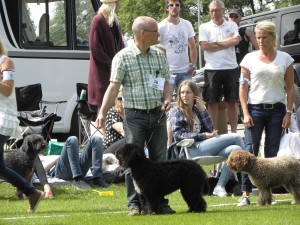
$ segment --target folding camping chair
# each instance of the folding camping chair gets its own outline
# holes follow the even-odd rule
[[[180,153],[178,154],[182,154],[182,151],[184,151],[184,153],[187,159],[190,159],[196,161],[201,165],[209,165],[218,164],[223,162],[227,159],[225,157],[221,156],[200,156],[192,158],[189,153],[188,148],[194,143],[194,139],[185,139],[179,142],[178,142],[176,146],[178,146],[180,149]]]
[[[78,120],[79,130],[79,142],[81,145],[85,145],[88,140],[94,135],[98,132],[99,132],[101,136],[103,136],[102,132],[98,129],[94,122],[97,116],[97,106],[90,105],[87,100],[88,98],[88,85],[84,83],[76,83],[77,99]],[[82,92],[85,92],[84,99],[80,98]]]
[[[203,165],[214,165],[215,173],[218,178],[219,173],[220,174],[223,163],[225,163],[226,159],[225,157],[221,156],[203,156],[191,157],[189,153],[188,148],[194,143],[194,139],[184,139],[177,143],[177,145],[176,145],[179,149],[179,155],[183,155],[183,151],[187,159],[193,160],[197,162],[198,164]],[[235,180],[238,181],[238,179],[236,173],[234,173]]]
[[[42,91],[42,87],[40,83],[19,87],[15,87],[16,100],[17,104],[18,118],[20,122],[20,126],[24,128],[22,133],[23,137],[27,132],[34,133],[40,133],[45,139],[47,141],[52,140],[50,135],[52,131],[54,123],[61,120],[61,117],[57,116],[57,109],[59,104],[67,102],[68,101],[46,101],[42,100],[43,95]],[[56,104],[55,110],[52,114],[47,112],[46,111],[47,106],[42,104]],[[10,147],[16,144],[17,140],[16,139]]]

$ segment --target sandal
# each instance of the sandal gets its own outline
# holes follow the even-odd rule
[[[45,191],[44,194],[44,198],[53,199],[54,197],[53,193],[50,191]]]

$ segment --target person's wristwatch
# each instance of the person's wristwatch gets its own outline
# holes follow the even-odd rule
[[[286,113],[288,113],[292,114],[292,110],[288,110],[290,109],[286,110]]]
[[[194,68],[195,70],[197,67],[197,65],[195,64],[190,63],[189,66]]]

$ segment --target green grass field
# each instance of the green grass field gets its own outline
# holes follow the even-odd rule
[[[91,190],[78,190],[69,185],[55,186],[53,188],[55,199],[50,199],[42,200],[38,208],[36,213],[30,214],[26,212],[28,205],[27,200],[18,200],[15,194],[15,189],[7,183],[2,182],[0,185],[0,224],[107,224],[111,225],[116,224],[186,224],[210,224],[214,225],[219,224],[284,224],[299,224],[300,216],[300,205],[291,205],[291,197],[289,194],[285,195],[276,196],[277,203],[276,205],[260,207],[255,205],[258,196],[251,196],[252,205],[245,207],[236,207],[239,197],[227,197],[223,198],[212,196],[205,196],[208,208],[206,213],[186,213],[187,207],[181,196],[179,190],[168,196],[170,206],[178,212],[172,215],[160,215],[129,217],[127,215],[127,203],[124,184],[113,184],[106,190],[115,192],[113,196],[101,197],[98,193]],[[96,189],[102,191],[105,189]]]

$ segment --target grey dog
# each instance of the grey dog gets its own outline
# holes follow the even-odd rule
[[[295,158],[287,156],[276,157],[272,158],[259,158],[248,152],[243,150],[237,150],[239,151],[234,151],[228,156],[227,164],[230,170],[236,172],[244,172],[248,174],[252,184],[256,186],[259,190],[258,205],[270,205],[272,200],[272,195],[271,188],[282,186],[292,195],[292,204],[300,204],[300,162]]]
[[[41,135],[37,134],[31,134],[27,136],[26,136],[20,149],[8,152],[5,152],[4,157],[4,162],[7,167],[13,170],[18,173],[25,179],[29,182],[31,182],[31,180],[34,170],[34,161],[36,157],[37,157],[39,153],[43,153],[47,146],[47,143]],[[19,198],[23,198],[22,193],[17,190],[17,195]]]

